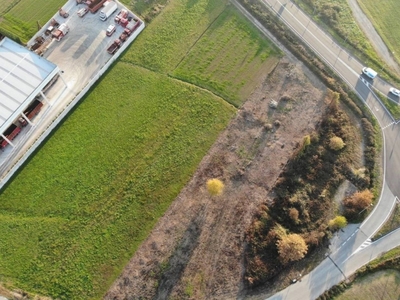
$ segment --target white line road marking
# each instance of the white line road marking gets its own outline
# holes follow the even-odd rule
[[[382,127],[382,131],[383,130],[389,127],[394,124],[398,124],[394,122],[393,122],[389,124],[384,127]]]

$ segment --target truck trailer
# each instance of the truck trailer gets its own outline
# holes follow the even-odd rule
[[[113,1],[110,1],[101,11],[99,16],[100,18],[100,20],[105,21],[118,9],[117,3]]]
[[[33,101],[24,112],[24,115],[30,120],[32,120],[40,111],[43,105],[43,103],[37,99]],[[29,123],[22,117],[21,116],[18,120],[21,126],[24,127]]]
[[[10,141],[11,141],[20,133],[21,129],[20,127],[14,124],[9,125],[11,126],[2,134]],[[0,149],[1,149],[5,148],[8,144],[8,141],[1,136],[0,137]]]

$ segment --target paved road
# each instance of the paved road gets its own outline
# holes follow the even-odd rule
[[[396,196],[400,196],[400,186],[397,172],[400,168],[400,151],[395,144],[400,142],[400,124],[396,124],[390,114],[373,93],[375,89],[387,94],[391,86],[377,77],[373,82],[361,74],[363,65],[340,47],[333,39],[324,32],[306,15],[295,5],[288,0],[263,0],[265,7],[273,11],[299,36],[327,63],[354,89],[365,102],[377,119],[382,129],[384,141],[383,164],[385,170],[383,187],[379,201],[370,215],[343,243],[335,252],[329,254],[321,264],[309,274],[303,277],[301,281],[272,296],[271,299],[314,299],[332,286],[338,283],[354,272],[358,268],[365,264],[365,259],[358,253],[365,253],[371,246],[370,238],[377,232],[389,216],[396,202]],[[388,240],[396,245],[400,243],[394,240],[393,235],[383,238],[382,244],[386,242],[386,248],[381,246],[380,250],[384,251],[393,246]],[[232,1],[256,26],[261,25],[253,18],[236,2]]]

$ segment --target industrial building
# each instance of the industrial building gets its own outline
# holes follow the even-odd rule
[[[38,113],[38,103],[40,107],[48,102],[45,92],[60,76],[60,71],[58,67],[44,58],[31,51],[7,38],[3,38],[0,42],[0,150],[9,145],[14,148],[13,140],[20,131],[23,126],[30,125],[34,125],[32,118]]]

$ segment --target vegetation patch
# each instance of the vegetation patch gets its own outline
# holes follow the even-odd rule
[[[38,23],[42,26],[57,12],[58,8],[65,4],[65,0],[37,0],[33,1],[27,0],[6,0],[7,6],[3,6],[3,0],[2,3],[0,13],[0,32],[18,41],[25,43],[35,34],[38,29]]]
[[[400,63],[400,54],[398,50],[400,46],[400,21],[398,17],[398,12],[400,9],[400,2],[396,0],[377,1],[369,0],[365,0],[361,1],[357,1],[360,6],[366,14],[371,22],[374,24],[374,28],[376,29],[390,51],[398,62]]]
[[[0,262],[1,276],[20,288],[61,299],[100,298],[114,280],[157,221],[192,175],[198,164],[234,112],[234,108],[210,93],[197,88],[128,64],[118,64],[98,84],[0,195],[0,232],[2,237]]]
[[[257,285],[273,278],[292,261],[300,260],[306,253],[310,253],[322,245],[329,232],[329,226],[335,230],[341,227],[337,225],[333,226],[328,222],[334,214],[335,207],[332,198],[336,189],[345,178],[351,180],[353,179],[349,172],[354,164],[355,146],[352,142],[352,137],[356,128],[352,126],[349,118],[338,106],[339,95],[329,91],[326,101],[330,103],[317,132],[303,139],[304,145],[299,145],[297,151],[288,163],[275,184],[274,193],[275,197],[271,205],[266,204],[261,206],[258,214],[248,232],[247,238],[249,245],[246,255],[247,267],[245,278],[250,286]],[[347,145],[339,149],[332,149],[331,144],[332,137],[339,137]],[[285,237],[295,235],[296,246],[282,247]],[[352,181],[359,189],[363,189],[368,180],[366,182]],[[286,252],[284,256],[290,260],[282,259],[283,248]]]
[[[377,299],[396,299],[400,293],[400,287],[398,283],[400,280],[400,272],[396,270],[387,270],[383,271],[379,271],[368,275],[355,281],[344,293],[334,299],[339,300],[354,300]]]
[[[147,23],[151,22],[163,9],[169,2],[169,0],[122,0],[122,1],[127,7],[131,7],[134,12],[138,15]]]
[[[186,55],[172,74],[175,77],[202,86],[227,99],[237,106],[242,103],[260,82],[260,78],[265,69],[276,64],[277,59],[269,59],[272,57],[277,57],[280,51],[268,40],[264,38],[258,30],[242,15],[237,10],[234,6],[230,6],[225,9],[204,33]]]

